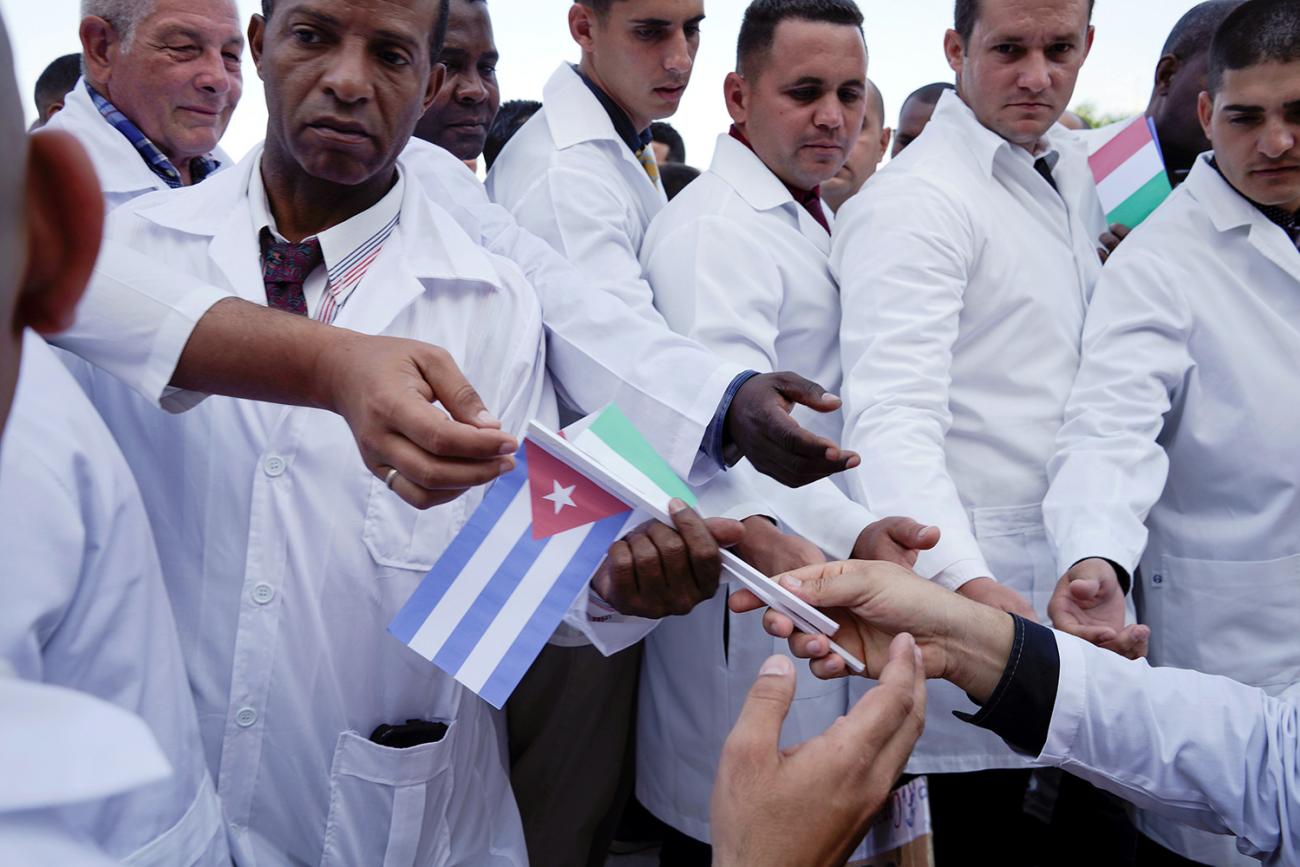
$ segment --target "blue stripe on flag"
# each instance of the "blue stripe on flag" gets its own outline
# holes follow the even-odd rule
[[[533,539],[531,522],[524,530],[502,563],[467,611],[432,661],[441,669],[452,674],[458,671],[520,583],[550,539]]]
[[[480,697],[500,709],[551,636],[567,610],[628,522],[628,513],[608,517],[594,524],[581,545],[480,691]]]
[[[528,470],[523,444],[515,455],[516,469],[494,482],[466,525],[450,544],[388,627],[388,631],[405,644],[409,644],[502,515],[527,481]]]

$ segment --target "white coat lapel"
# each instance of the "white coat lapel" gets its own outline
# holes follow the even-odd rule
[[[1262,214],[1257,214],[1250,230],[1250,243],[1266,258],[1284,271],[1295,280],[1300,283],[1300,251],[1283,230],[1271,222]]]
[[[830,235],[803,206],[796,202],[787,187],[762,161],[752,150],[729,134],[719,136],[710,170],[732,187],[741,198],[757,212],[780,212],[773,215],[786,220],[827,256],[830,251]]]
[[[1247,199],[1228,183],[1203,154],[1198,160],[1184,185],[1207,211],[1216,228],[1224,233],[1248,227],[1249,243],[1262,255],[1294,279],[1300,282],[1300,253],[1282,229],[1272,223]]]

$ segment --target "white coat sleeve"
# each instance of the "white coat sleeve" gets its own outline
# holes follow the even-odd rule
[[[952,361],[970,265],[977,240],[956,199],[943,190],[909,177],[902,183],[884,173],[839,212],[833,236],[831,266],[842,292],[841,346],[844,380],[845,445],[862,455],[862,465],[847,475],[853,497],[878,515],[903,515],[940,528],[943,537],[933,550],[920,552],[915,571],[953,590],[975,577],[994,577],[977,545],[970,520],[946,465],[945,438],[952,422],[949,400]]]
[[[721,216],[705,214],[654,238],[653,249],[643,250],[644,272],[655,292],[655,303],[672,327],[747,370],[770,371],[779,369],[777,343],[782,306],[787,302],[780,266],[766,249],[740,225]],[[868,510],[847,498],[828,477],[796,490],[788,487],[742,463],[727,474],[733,491],[769,504],[763,514],[774,514],[787,529],[812,541],[833,557],[848,558],[859,534],[872,519]],[[797,418],[805,412],[796,409]]]
[[[1174,668],[1152,668],[1144,661],[1132,662],[1058,631],[1056,636],[1060,659],[1060,681],[1048,738],[1040,758],[1140,806],[1212,832],[1237,835],[1242,852],[1275,865],[1300,863],[1300,714],[1293,700],[1271,697],[1261,690],[1222,677]]]
[[[455,202],[451,207],[471,217],[485,248],[518,264],[540,297],[547,336],[547,364],[558,393],[566,403],[584,413],[593,412],[612,402],[617,404],[678,473],[692,483],[703,483],[719,470],[712,460],[700,452],[706,430],[729,384],[743,369],[714,355],[696,343],[671,331],[659,316],[635,312],[621,298],[611,279],[599,271],[579,270],[553,246],[521,226],[508,209],[489,202],[483,187],[460,166],[465,183],[457,183],[453,195],[443,183],[444,175],[412,161],[409,168],[438,202]]]
[[[169,387],[182,352],[200,318],[216,303],[231,294],[223,290],[190,280],[111,239],[104,239],[90,284],[78,307],[74,326],[51,339],[54,344],[77,355],[118,378],[147,399],[174,413],[191,407],[200,401],[203,395]]]
[[[1056,552],[1060,575],[1084,557],[1106,557],[1133,573],[1146,543],[1145,518],[1164,490],[1169,462],[1157,439],[1192,362],[1187,348],[1193,319],[1178,284],[1183,279],[1175,265],[1157,258],[1150,248],[1120,249],[1104,268],[1090,306],[1084,328],[1081,364],[1067,404],[1054,455],[1048,465],[1050,488],[1044,502],[1044,520]]]

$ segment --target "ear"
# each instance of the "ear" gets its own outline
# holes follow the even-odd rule
[[[1164,55],[1159,60],[1156,68],[1154,86],[1155,94],[1159,97],[1166,97],[1170,92],[1173,80],[1180,68],[1181,64],[1178,58],[1172,55]]]
[[[99,249],[103,225],[103,202],[97,177],[85,152],[75,138],[59,130],[41,130],[30,137],[26,203],[28,230],[27,270],[20,289],[15,325],[28,326],[47,336],[69,328],[75,319],[75,310],[91,274]]]
[[[748,91],[748,82],[738,72],[729,72],[724,80],[724,99],[727,110],[733,122],[739,127],[743,127],[747,119]]]
[[[264,48],[264,39],[268,22],[261,14],[254,14],[250,20],[247,37],[251,57],[260,78],[262,78],[261,61]]]
[[[882,130],[880,146],[882,154],[888,153],[890,149],[890,145],[892,138],[893,132],[892,128],[884,127]]]
[[[950,29],[945,32],[943,46],[945,56],[950,67],[959,77],[961,73],[965,57],[965,48],[961,36],[954,30]]]
[[[102,87],[108,85],[111,78],[112,64],[119,50],[119,38],[113,27],[104,19],[94,16],[87,16],[80,21],[79,32],[86,75],[89,80]]]
[[[47,122],[56,114],[64,108],[64,102],[60,100],[50,104],[46,111],[45,115],[42,119],[42,123]]]
[[[593,31],[596,25],[596,14],[594,10],[579,2],[574,2],[570,7],[568,17],[569,28],[571,36],[580,47],[585,55],[593,50]]]
[[[431,107],[446,79],[446,65],[436,61],[432,66],[426,84],[426,89],[423,101],[423,112],[427,112]]]
[[[1091,23],[1088,27],[1085,38],[1084,55],[1084,59],[1086,60],[1094,43],[1095,37],[1095,28]]]
[[[1213,145],[1214,139],[1211,133],[1214,107],[1214,100],[1211,94],[1206,91],[1202,91],[1199,95],[1198,99],[1197,110],[1199,120],[1206,138]]]

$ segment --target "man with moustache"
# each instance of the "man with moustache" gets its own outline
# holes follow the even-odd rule
[[[943,538],[916,560],[917,572],[961,594],[1029,618],[1043,618],[1058,575],[1042,519],[1046,469],[1078,362],[1084,312],[1101,267],[1094,245],[1105,225],[1081,143],[1053,127],[1068,103],[1093,39],[1090,0],[958,0],[944,46],[958,89],[941,97],[925,133],[873,181],[871,195],[855,198],[838,215],[830,262],[841,287],[846,440],[862,450],[869,472],[853,472],[848,483],[858,500],[877,514],[905,514],[938,526]],[[951,713],[973,707],[959,691],[945,684],[931,686],[927,727],[908,769],[929,775],[937,860],[985,858],[1015,864],[1028,857],[1019,828],[1030,764],[991,734],[964,727]],[[1123,650],[1140,653],[1140,642],[1129,634]]]
[[[500,93],[496,77],[496,68],[499,58],[494,40],[487,0],[450,0],[451,6],[446,40],[438,62],[446,69],[444,81],[432,105],[416,127],[415,137],[441,147],[466,163],[475,161],[482,155],[487,138],[500,105]]]
[[[657,308],[672,327],[751,369],[768,370],[791,365],[815,370],[820,380],[838,389],[838,291],[829,271],[830,225],[819,187],[841,167],[861,129],[868,106],[867,56],[860,9],[850,0],[757,0],[747,8],[739,34],[735,72],[728,74],[723,89],[733,126],[718,139],[711,168],[654,218],[640,251]],[[772,644],[756,617],[729,617],[725,592],[691,613],[662,623],[647,639],[638,707],[637,799],[675,831],[665,842],[659,858],[664,866],[710,863],[709,799],[723,743]],[[913,549],[933,545],[936,533],[899,518],[880,522],[829,479],[795,490],[758,476],[744,463],[730,474],[745,480],[786,526],[836,557],[914,561]],[[848,709],[846,689],[805,679],[784,730],[783,744],[801,743],[821,733]],[[835,415],[803,417],[804,423],[835,437],[842,421]],[[801,559],[811,563],[824,555],[811,545]]]
[[[822,185],[822,197],[833,213],[837,211],[874,175],[890,145],[892,130],[884,125],[885,111],[883,96],[877,86],[868,79],[868,96],[865,117],[862,130],[839,171]]]

